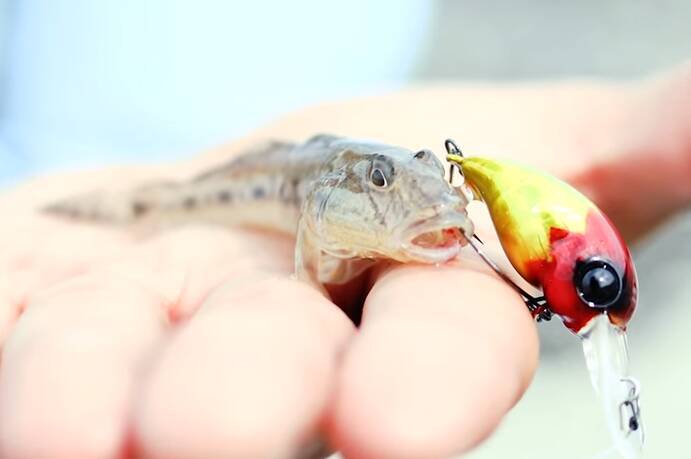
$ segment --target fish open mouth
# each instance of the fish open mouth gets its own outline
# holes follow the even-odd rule
[[[458,228],[445,228],[438,230],[425,232],[415,237],[411,242],[411,244],[424,249],[434,249],[450,247],[458,243],[459,239],[463,236]]]
[[[404,248],[407,254],[415,260],[430,263],[441,263],[455,258],[466,241],[461,228],[467,227],[468,223],[467,218],[464,213],[453,212],[447,215],[441,215],[418,222],[410,226],[404,235]]]

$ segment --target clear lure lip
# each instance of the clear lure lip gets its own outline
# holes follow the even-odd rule
[[[449,260],[457,256],[465,240],[459,228],[465,228],[468,223],[466,213],[458,211],[451,211],[442,213],[430,218],[423,219],[409,226],[402,234],[403,246],[405,252],[415,260],[426,262],[441,263]]]
[[[601,314],[592,319],[579,333],[582,341],[585,358],[593,386],[602,403],[605,412],[607,426],[618,452],[626,459],[638,458],[644,442],[644,432],[638,399],[640,390],[637,381],[628,374],[628,349],[625,332],[611,323],[606,314]]]

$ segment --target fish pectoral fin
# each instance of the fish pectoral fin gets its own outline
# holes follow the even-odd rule
[[[374,264],[376,260],[351,257],[349,253],[335,255],[328,253],[320,248],[318,239],[308,227],[301,217],[298,228],[295,251],[295,274],[298,279],[312,283],[322,290],[324,284],[344,284],[356,277]]]
[[[325,257],[329,257],[319,247],[317,236],[310,229],[304,216],[299,219],[296,238],[295,253],[294,257],[295,265],[295,275],[297,279],[308,282],[313,285],[328,296],[322,280],[322,271],[330,268],[321,268],[324,263]],[[329,262],[326,262],[327,267]]]
[[[361,274],[375,263],[374,259],[354,258],[344,259],[335,257],[326,253],[322,252],[319,261],[319,269],[317,275],[320,282],[324,284],[344,284],[348,282]]]
[[[156,182],[126,191],[109,191],[95,190],[75,195],[47,205],[42,208],[42,212],[51,215],[60,216],[71,220],[98,223],[129,225],[143,221],[160,212],[164,206],[180,194],[181,186],[174,182]]]

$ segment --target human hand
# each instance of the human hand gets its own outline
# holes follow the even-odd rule
[[[66,222],[36,214],[38,205],[91,188],[123,188],[156,177],[183,178],[264,138],[303,139],[319,131],[374,138],[414,148],[440,148],[445,138],[454,136],[468,154],[505,155],[552,171],[585,189],[631,237],[642,235],[662,219],[691,202],[691,132],[688,97],[691,74],[687,69],[670,79],[638,85],[571,83],[551,85],[427,87],[390,95],[312,108],[282,119],[253,136],[185,163],[163,168],[124,168],[43,178],[0,196],[0,237],[0,339],[4,343],[0,375],[0,458],[238,458],[289,457],[322,436],[349,458],[439,458],[466,451],[488,436],[528,386],[537,363],[538,346],[535,328],[520,298],[469,254],[449,267],[398,266],[378,274],[365,301],[362,325],[358,331],[343,312],[309,286],[291,279],[293,241],[252,231],[199,226],[182,228],[143,239],[125,231]],[[480,208],[472,213],[482,239],[490,246],[493,232]]]

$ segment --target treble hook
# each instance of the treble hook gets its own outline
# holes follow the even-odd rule
[[[636,379],[629,377],[621,378],[621,381],[630,384],[630,390],[627,398],[621,403],[619,408],[620,412],[620,425],[621,429],[626,431],[627,438],[632,433],[640,429],[641,440],[644,441],[644,432],[641,420],[641,415],[639,402],[640,392],[640,385]]]
[[[534,297],[516,283],[505,273],[498,266],[480,247],[477,243],[462,232],[464,237],[468,243],[487,265],[503,280],[524,298],[527,307],[538,322],[545,321],[550,321],[552,317],[552,313],[547,304],[544,297]]]

